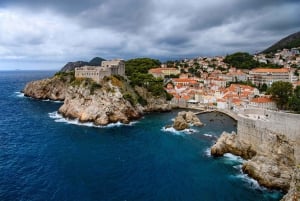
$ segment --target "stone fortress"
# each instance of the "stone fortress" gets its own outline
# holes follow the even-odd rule
[[[75,68],[75,77],[78,78],[90,78],[94,80],[94,81],[98,83],[106,76],[116,75],[125,76],[125,61],[121,59],[113,59],[115,60],[102,61],[101,66],[86,66]]]

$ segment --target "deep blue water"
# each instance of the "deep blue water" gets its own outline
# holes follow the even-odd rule
[[[199,116],[206,125],[201,128],[197,128],[194,134],[175,133],[163,131],[163,126],[171,123],[177,112],[149,114],[131,126],[117,126],[105,128],[98,128],[64,123],[59,119],[50,118],[49,113],[53,114],[62,104],[48,101],[40,101],[24,97],[17,93],[24,87],[26,82],[46,77],[52,76],[55,72],[33,72],[17,71],[15,72],[0,72],[0,200],[8,201],[13,200],[81,200],[88,201],[92,200],[163,201],[169,201],[181,200],[188,201],[199,200],[208,201],[212,200],[227,201],[241,200],[246,201],[257,201],[278,200],[283,196],[279,192],[267,190],[259,186],[240,172],[241,161],[233,156],[214,158],[207,154],[208,149],[223,130],[231,132],[236,130],[234,121],[224,115],[213,113]]]

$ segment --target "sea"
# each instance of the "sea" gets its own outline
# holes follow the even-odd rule
[[[119,123],[101,127],[97,127],[90,123],[82,124],[75,120],[71,121],[61,117],[57,112],[62,103],[46,100],[37,100],[26,97],[20,92],[27,82],[53,76],[55,72],[51,71],[0,71],[0,201],[38,201],[47,200],[70,201],[193,201],[276,201],[281,199],[283,195],[280,191],[270,190],[260,186],[256,181],[241,172],[242,158],[230,154],[217,158],[211,157],[209,149],[223,131],[231,132],[236,130],[236,122],[227,116],[219,113],[210,113],[198,115],[205,126],[179,132],[172,129],[165,129],[164,126],[171,124],[176,115],[178,110],[167,113],[153,113],[147,114],[141,119],[126,125]]]

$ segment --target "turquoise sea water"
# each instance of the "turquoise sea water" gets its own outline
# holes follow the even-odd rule
[[[75,122],[68,122],[55,113],[62,103],[47,101],[40,101],[24,97],[18,92],[24,87],[26,82],[46,77],[52,76],[55,72],[21,71],[0,73],[0,200],[97,200],[158,201],[177,200],[188,201],[198,200],[208,201],[212,200],[227,201],[239,200],[244,201],[256,201],[279,200],[282,196],[281,192],[267,190],[261,187],[253,180],[242,174],[240,170],[241,159],[231,155],[219,158],[214,158],[209,155],[209,148],[223,131],[236,131],[235,122],[227,116],[215,113],[205,114],[198,116],[206,125],[201,128],[194,128],[196,132],[192,134],[167,131],[163,129],[164,125],[171,123],[177,112],[148,114],[142,119],[128,126],[114,125],[102,128],[93,127],[89,124],[85,125],[79,125]]]

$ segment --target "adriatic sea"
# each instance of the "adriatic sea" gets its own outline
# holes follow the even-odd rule
[[[105,127],[95,127],[91,124],[80,124],[76,121],[68,121],[60,117],[56,112],[62,103],[58,102],[36,100],[25,97],[20,92],[27,82],[52,76],[55,72],[43,71],[0,71],[0,200],[7,201],[24,200],[33,201],[48,200],[69,201],[73,200],[86,201],[211,201],[271,201],[280,200],[282,193],[261,187],[254,181],[241,172],[242,158],[227,154],[223,157],[215,158],[210,156],[209,149],[223,131],[236,131],[236,122],[224,115],[217,113],[212,113],[199,115],[201,121],[205,123],[204,127],[194,128],[193,132],[175,132],[164,128],[166,124],[171,124],[178,111],[167,113],[156,113],[148,114],[143,118],[129,125],[116,124]]]

